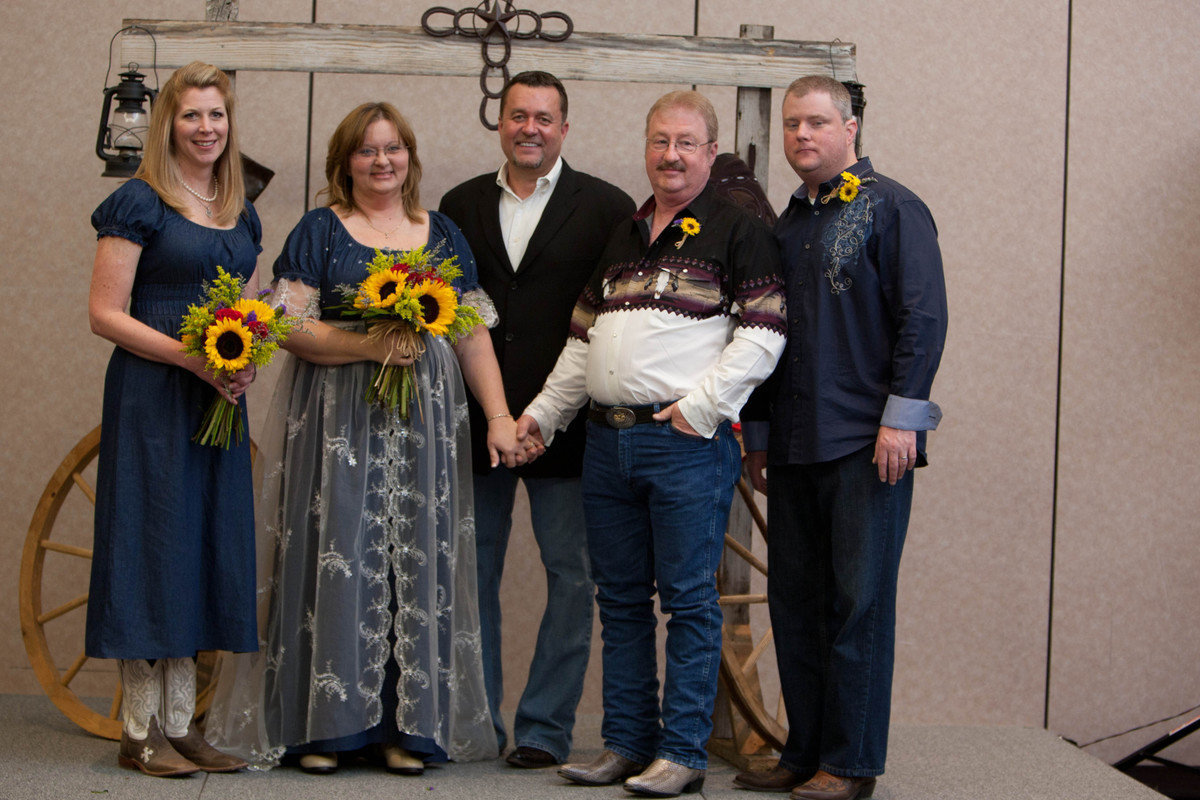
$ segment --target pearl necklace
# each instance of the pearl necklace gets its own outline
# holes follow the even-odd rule
[[[365,212],[359,211],[370,228],[383,235],[385,239],[390,238],[391,234],[396,232],[399,228],[403,226],[406,221],[403,217],[400,222],[388,231],[384,231],[376,227],[371,221],[369,216]]]
[[[219,193],[219,183],[214,175],[213,180],[214,191],[212,197],[206,197],[190,187],[186,182],[181,179],[181,182],[186,190],[205,204],[204,209],[206,215],[210,220],[212,217],[211,207],[208,205],[216,200]]]

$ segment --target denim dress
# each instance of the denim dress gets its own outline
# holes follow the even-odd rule
[[[145,659],[193,656],[198,650],[256,650],[254,535],[249,438],[226,449],[191,442],[216,390],[186,369],[148,360],[116,346],[106,372],[96,491],[94,545],[86,636],[86,655],[102,658]],[[249,202],[232,230],[211,229],[194,223],[167,206],[145,182],[131,179],[98,206],[91,220],[99,238],[117,236],[142,246],[131,293],[130,315],[175,339],[188,304],[200,302],[204,282],[217,278],[217,265],[246,280],[252,275],[260,249],[261,225]],[[239,409],[246,427],[245,398]]]

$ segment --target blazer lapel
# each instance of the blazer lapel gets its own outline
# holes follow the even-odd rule
[[[501,188],[493,181],[489,181],[485,186],[485,190],[482,197],[476,206],[476,211],[479,215],[480,229],[483,233],[485,242],[490,249],[496,261],[500,263],[511,273],[512,268],[504,242],[499,219],[499,204]]]
[[[517,272],[525,268],[536,259],[544,248],[553,238],[574,213],[580,201],[578,180],[575,172],[564,160],[563,167],[553,193],[531,237]]]

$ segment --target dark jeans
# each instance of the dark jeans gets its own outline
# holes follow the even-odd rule
[[[734,484],[740,475],[739,448],[726,421],[711,439],[682,434],[667,424],[646,423],[622,431],[589,422],[583,486],[589,550],[602,627],[603,709],[602,736],[607,749],[644,764],[658,757],[693,768],[705,768],[720,658],[722,612],[719,606],[714,575],[720,560]],[[654,595],[657,590],[661,611],[666,617],[666,667],[661,706],[658,692]]]
[[[576,478],[524,478],[529,499],[532,525],[546,577],[547,598],[525,687],[516,710],[514,726],[515,745],[533,747],[550,753],[562,762],[571,752],[573,727],[590,655],[594,590],[589,573],[580,479]],[[488,476],[475,476],[476,551],[485,680],[491,713],[501,750],[508,741],[500,711],[502,685],[500,584],[512,525],[512,513],[518,478],[505,467],[497,467]]]
[[[795,772],[808,775],[818,769],[850,778],[883,774],[888,736],[894,654],[897,575],[911,507],[913,480],[911,471],[893,487],[879,480],[871,446],[839,459],[813,465],[769,466],[768,596],[783,695],[788,716],[789,736],[779,762]]]

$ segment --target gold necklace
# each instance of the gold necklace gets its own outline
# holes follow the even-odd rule
[[[395,232],[404,225],[405,219],[403,217],[399,223],[388,231],[384,231],[376,227],[371,221],[370,217],[364,212],[360,210],[359,212],[364,218],[368,226],[385,237],[385,239],[390,238],[390,235]]]
[[[212,214],[211,207],[208,205],[216,200],[219,193],[219,184],[217,179],[214,174],[213,181],[214,191],[212,197],[205,197],[191,187],[181,179],[181,182],[186,190],[198,199],[204,204],[204,210],[207,218],[212,219]]]

